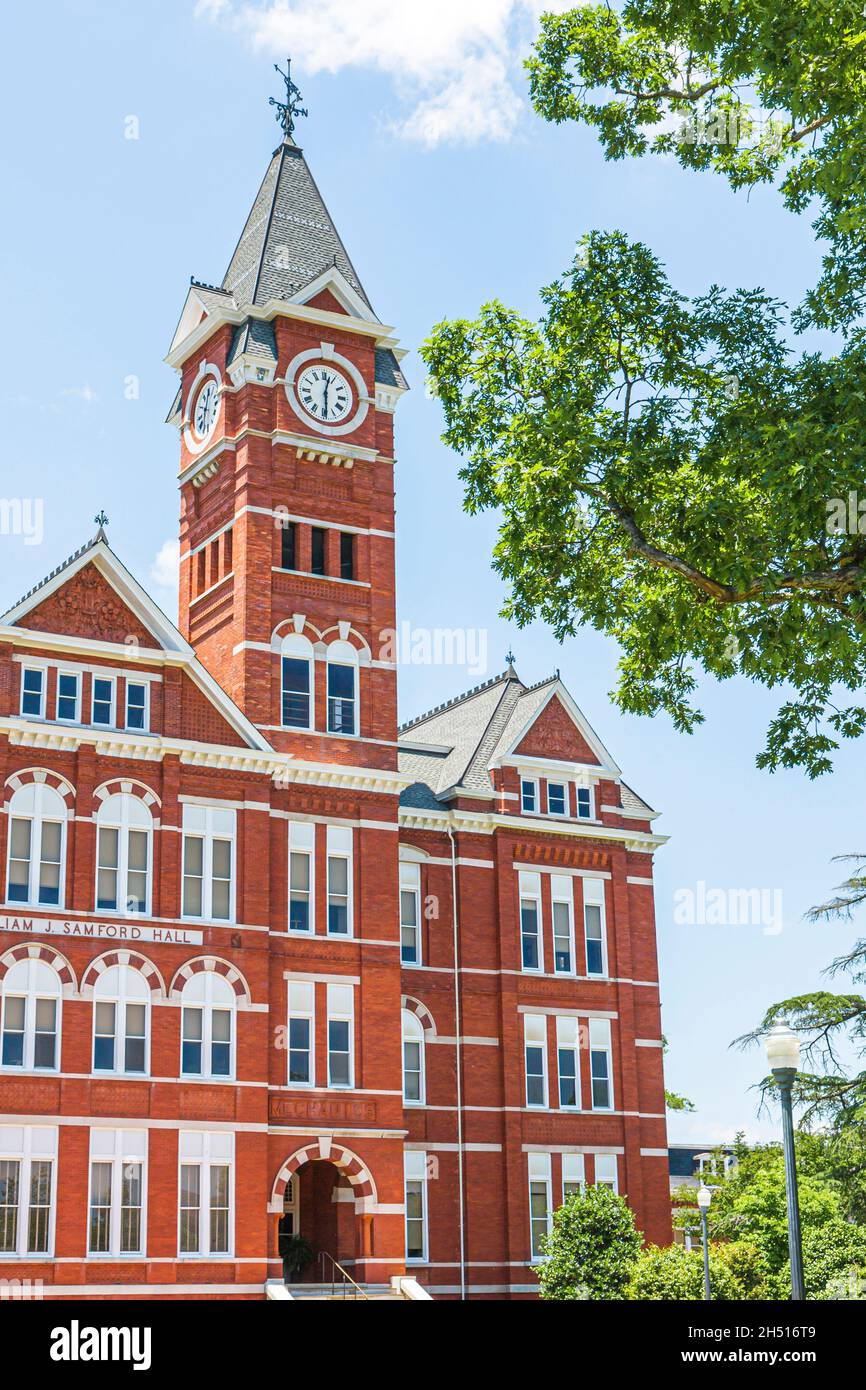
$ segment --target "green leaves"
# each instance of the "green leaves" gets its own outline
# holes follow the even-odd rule
[[[773,0],[742,0],[735,6],[720,0],[634,0],[617,15],[603,4],[542,16],[540,35],[527,65],[532,101],[539,116],[554,122],[577,120],[595,129],[608,159],[652,153],[674,155],[683,168],[716,171],[736,190],[778,180],[784,204],[795,214],[816,206],[815,231],[829,244],[820,280],[801,306],[796,322],[847,330],[863,312],[866,277],[866,130],[863,119],[866,66],[862,5],[856,0],[792,0],[781,15]]]
[[[586,622],[617,639],[623,651],[615,700],[629,713],[668,713],[678,728],[689,731],[702,719],[693,701],[698,666],[722,680],[736,675],[790,691],[770,727],[760,766],[803,766],[812,777],[828,771],[840,740],[859,736],[866,724],[866,707],[837,704],[838,690],[862,687],[866,540],[849,521],[848,497],[861,474],[866,410],[866,343],[857,332],[837,358],[795,357],[785,342],[785,307],[759,290],[724,291],[717,286],[690,302],[674,288],[651,250],[617,232],[594,232],[583,240],[566,274],[542,291],[544,317],[535,325],[496,301],[483,307],[477,319],[440,323],[422,350],[444,408],[446,442],[462,455],[467,510],[497,509],[502,519],[493,563],[510,587],[505,612],[521,625],[541,616],[562,640]],[[844,506],[845,526],[828,533],[829,500]]]
[[[623,1299],[641,1243],[641,1237],[635,1227],[633,1214],[626,1201],[604,1186],[589,1186],[581,1193],[572,1195],[554,1214],[552,1231],[544,1240],[545,1262],[537,1269],[541,1300],[558,1301],[612,1299]]]

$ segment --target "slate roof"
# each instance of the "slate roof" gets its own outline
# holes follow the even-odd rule
[[[375,353],[375,379],[377,383],[406,390],[408,389],[408,384],[395,355],[390,349],[376,348]]]
[[[363,301],[372,319],[375,315],[358,276],[350,260],[300,148],[286,141],[275,151],[223,281],[221,290],[230,294],[239,309],[251,304],[262,306],[272,299],[289,299],[334,264]]]
[[[489,768],[510,749],[521,732],[541,710],[559,679],[558,673],[527,688],[519,678],[511,666],[503,673],[400,727],[399,771],[415,780],[401,796],[401,805],[422,809],[444,809],[445,793],[476,793],[491,797],[495,794]],[[648,819],[656,813],[623,782],[621,789],[622,809],[645,813]]]
[[[242,354],[258,358],[265,362],[277,363],[277,348],[273,324],[257,319],[249,318],[235,329],[227,360],[229,368]]]

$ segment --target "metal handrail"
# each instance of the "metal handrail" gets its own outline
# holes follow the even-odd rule
[[[330,1253],[321,1250],[319,1257],[321,1276],[321,1281],[324,1285],[328,1282],[325,1276],[325,1260],[330,1261],[331,1271],[331,1291],[332,1297],[336,1297],[337,1277],[337,1271],[342,1276],[341,1289],[343,1299],[348,1298],[347,1285],[351,1285],[353,1291],[351,1295],[353,1299],[361,1298],[368,1301],[369,1297],[365,1291],[334,1258]]]

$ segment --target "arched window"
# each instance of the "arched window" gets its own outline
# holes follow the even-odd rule
[[[304,729],[313,729],[313,687],[314,655],[312,646],[308,639],[298,633],[292,633],[283,639],[281,650],[281,722],[284,727]]]
[[[59,1065],[59,1049],[61,994],[61,983],[57,972],[45,961],[29,958],[17,962],[8,970],[3,981],[2,1034],[2,1049],[0,1059],[3,1067],[13,1067],[28,1070],[57,1070]]]
[[[126,965],[109,967],[99,976],[93,990],[94,1010],[93,1072],[110,1072],[118,1074],[146,1074],[148,1067],[148,1053],[150,990],[146,980],[138,970]]]
[[[181,1075],[208,1078],[231,1078],[234,1074],[234,1018],[236,999],[234,991],[225,977],[213,971],[199,971],[187,981],[182,992]]]
[[[9,832],[7,902],[57,906],[63,906],[67,806],[59,792],[44,782],[34,782],[18,788],[9,801]]]
[[[424,1034],[422,1024],[416,1015],[409,1010],[403,1008],[402,1015],[403,1070],[403,1091],[404,1101],[408,1104],[423,1104],[425,1099]]]
[[[152,847],[152,820],[150,810],[142,800],[127,793],[119,793],[107,797],[100,806],[97,816],[97,873],[96,906],[98,911],[120,912],[129,915],[149,915]]]
[[[346,641],[336,641],[327,648],[327,722],[328,732],[343,735],[356,735],[359,730],[358,705],[358,653],[356,648]]]

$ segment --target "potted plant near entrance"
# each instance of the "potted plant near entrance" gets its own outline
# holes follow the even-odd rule
[[[314,1257],[314,1252],[309,1242],[300,1234],[279,1233],[279,1251],[283,1264],[283,1275],[285,1283],[295,1282],[312,1261]]]

